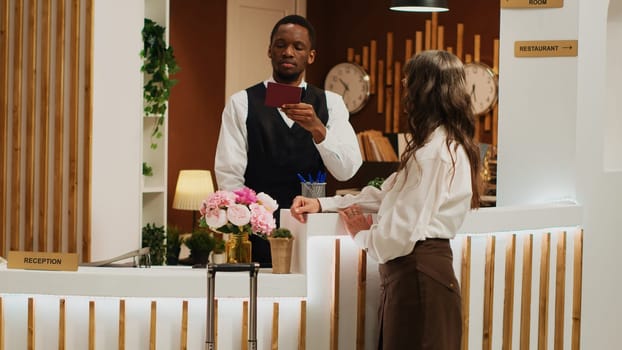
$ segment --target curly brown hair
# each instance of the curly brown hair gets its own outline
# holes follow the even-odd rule
[[[416,161],[415,152],[423,147],[434,130],[439,126],[443,126],[447,134],[447,148],[453,141],[456,148],[462,145],[470,161],[472,189],[471,208],[478,208],[480,196],[480,159],[479,148],[474,139],[475,131],[475,118],[472,111],[471,99],[467,92],[463,65],[459,58],[449,52],[437,50],[428,50],[420,53],[408,60],[404,67],[405,83],[406,87],[403,99],[407,117],[409,136],[405,150],[401,156],[400,163],[398,170],[404,169],[408,160],[412,158]]]

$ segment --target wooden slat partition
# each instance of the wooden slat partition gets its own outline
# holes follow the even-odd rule
[[[301,300],[300,305],[300,316],[299,327],[298,346],[298,350],[306,350],[306,323],[307,315],[306,300]]]
[[[362,53],[362,66],[366,72],[369,72],[369,46],[363,46]]]
[[[125,324],[125,300],[120,298],[119,303],[119,310],[118,333],[118,349],[121,350],[125,350],[125,333],[126,329]]]
[[[82,181],[83,187],[82,193],[83,195],[81,204],[82,210],[82,261],[91,261],[91,191],[89,190],[91,186],[91,168],[93,109],[93,96],[92,92],[93,80],[93,29],[94,13],[93,0],[86,0],[85,37],[85,52],[84,89],[83,93],[84,99],[84,130],[82,171],[83,175]]]
[[[69,147],[68,196],[68,251],[72,253],[77,252],[78,239],[77,235],[78,205],[77,199],[78,195],[78,153],[79,97],[79,78],[80,62],[79,58],[80,52],[79,46],[80,36],[80,0],[72,0],[70,39],[70,72],[69,107]]]
[[[23,42],[23,31],[22,27],[23,13],[23,0],[16,0],[15,7],[13,33],[13,93],[12,136],[12,156],[11,163],[14,165],[21,165],[22,135],[21,129],[22,125],[22,81],[23,59],[22,48]],[[10,244],[11,250],[20,250],[20,234],[21,230],[20,221],[21,195],[21,166],[12,166],[11,191],[11,209],[10,224],[11,240]]]
[[[430,49],[437,49],[437,38],[438,18],[438,13],[434,11],[431,15],[430,37]]]
[[[531,307],[532,272],[533,237],[533,235],[529,235],[525,237],[523,248],[523,260],[522,279],[521,302],[520,350],[529,350],[530,346],[530,335]]]
[[[430,50],[431,48],[431,29],[432,23],[431,25],[431,20],[427,20],[425,21],[424,40],[424,50]]]
[[[415,36],[415,54],[417,54],[421,52],[422,51],[423,43],[423,32],[421,31],[416,31]]]
[[[468,350],[469,336],[470,310],[470,284],[471,262],[471,237],[467,236],[464,241],[462,253],[461,274],[461,280],[462,312],[462,331],[461,350]]]
[[[0,254],[4,254],[7,250],[7,229],[6,225],[7,219],[6,210],[8,197],[7,186],[7,176],[3,176],[9,172],[7,168],[8,152],[8,93],[9,89],[8,85],[9,59],[9,42],[8,38],[9,24],[9,1],[2,1],[0,4],[0,97],[0,174],[3,174],[0,178],[0,222],[4,224],[0,224]]]
[[[360,250],[358,256],[357,290],[357,307],[356,312],[357,316],[356,331],[356,350],[362,350],[365,348],[365,334],[366,306],[367,268],[367,254],[365,250]]]
[[[402,75],[401,68],[402,70],[401,62],[395,60],[394,67],[395,67],[394,80],[393,102],[392,131],[394,133],[399,133],[400,117],[402,111],[401,104],[401,83]]]
[[[483,318],[482,349],[487,350],[492,350],[492,344],[493,320],[494,281],[495,253],[496,237],[492,235],[487,237],[487,240],[485,265],[484,278],[484,305]]]
[[[406,62],[412,57],[413,53],[413,40],[411,39],[407,39],[405,42],[405,53],[404,62]]]
[[[538,333],[538,350],[547,350],[548,324],[549,287],[550,273],[550,246],[551,234],[545,234],[542,238],[540,268],[539,301],[538,308],[539,312]]]
[[[377,92],[377,112],[378,114],[382,114],[384,110],[384,86],[383,82],[384,70],[384,62],[381,58],[377,63],[378,72],[377,83],[378,81]]]
[[[180,339],[180,350],[187,350],[188,328],[188,302],[189,301],[185,300],[182,303],[182,316],[181,320]]]
[[[566,278],[565,280],[566,268],[566,232],[562,232],[557,243],[556,267],[555,284],[555,312],[554,345],[554,350],[563,350],[564,340],[564,328],[565,306],[565,286]]]
[[[47,149],[49,148],[50,101],[50,62],[51,18],[51,0],[42,0],[42,13],[41,36],[42,45],[41,50],[41,77],[40,112],[39,122],[41,129],[39,140],[39,187],[38,194],[40,203],[48,203],[48,193],[49,189],[48,185],[49,161]],[[48,220],[48,205],[39,206],[39,215],[37,220],[38,226],[38,251],[48,251],[48,237],[47,233],[49,229]]]
[[[89,300],[89,317],[88,338],[88,346],[89,350],[95,350],[95,337],[96,331],[95,316],[95,301],[91,300],[90,302]]]
[[[59,350],[64,350],[66,342],[66,312],[65,299],[59,299],[59,324],[58,347]],[[120,350],[124,349],[121,347],[119,347]]]
[[[242,311],[241,344],[241,349],[244,350],[248,350],[248,316],[249,318],[248,311],[249,303],[246,299],[243,303],[242,307]]]
[[[35,350],[35,311],[34,298],[29,296],[28,301],[28,312],[27,321],[28,327],[27,334],[27,350]]]
[[[36,43],[37,29],[37,23],[36,19],[38,7],[38,0],[30,0],[28,6],[28,38],[27,42],[28,54],[26,65],[27,78],[26,89],[26,123],[25,162],[26,166],[25,173],[25,188],[24,215],[25,219],[24,232],[24,250],[32,251],[34,242],[34,219],[35,207],[34,203],[35,189],[35,125],[36,99],[37,61],[37,47]]]
[[[456,52],[456,56],[462,60],[463,60],[464,30],[464,24],[462,23],[458,23],[457,26],[457,31]]]
[[[68,252],[78,252],[80,261],[90,261],[91,230],[90,203],[92,118],[93,34],[93,0],[4,0],[0,6],[0,161],[0,239],[0,256],[6,256],[9,250]]]
[[[581,313],[582,291],[582,278],[583,256],[583,231],[582,229],[575,233],[573,251],[574,256],[573,259],[573,288],[572,311],[571,350],[580,350]]]
[[[393,55],[394,37],[393,32],[387,32],[386,37],[386,54],[385,58],[386,58],[385,62],[386,78],[384,79],[386,86],[391,86],[393,78]]]
[[[392,131],[392,118],[393,96],[393,88],[389,86],[388,85],[385,89],[385,133],[391,133]]]
[[[56,27],[55,86],[54,90],[55,96],[55,102],[54,133],[55,137],[54,152],[54,177],[53,236],[53,251],[61,251],[62,247],[64,204],[63,194],[65,190],[64,181],[64,166],[63,168],[64,157],[65,119],[64,120],[65,100],[65,88],[64,79],[57,78],[64,76],[65,68],[65,7],[65,0],[57,0]]]
[[[157,313],[157,305],[156,301],[152,301],[150,305],[150,321],[149,342],[149,349],[151,350],[155,350],[156,348],[156,335]]]
[[[377,55],[377,41],[375,40],[371,40],[370,43],[370,67],[369,71],[370,79],[370,94],[373,94],[372,95],[376,93],[376,83],[377,79],[376,77]]]
[[[339,309],[340,305],[339,301],[340,293],[340,251],[341,243],[340,239],[336,239],[334,247],[333,264],[333,284],[332,288],[330,320],[330,350],[338,350],[339,330]]]
[[[503,319],[502,350],[511,350],[512,346],[513,316],[514,305],[515,269],[516,241],[516,236],[514,233],[506,246],[505,265],[505,283],[504,296]]]
[[[272,328],[271,341],[271,350],[278,350],[279,327],[279,303],[274,301],[273,306]]]
[[[437,42],[436,46],[438,50],[445,50],[444,35],[444,26],[440,26],[440,24],[437,29]]]

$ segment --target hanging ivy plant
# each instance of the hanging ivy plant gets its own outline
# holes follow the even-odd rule
[[[144,47],[140,54],[143,59],[143,64],[140,70],[146,74],[146,80],[143,88],[144,108],[144,112],[145,116],[151,116],[157,118],[151,134],[151,149],[157,148],[156,139],[161,138],[162,134],[161,128],[164,123],[164,118],[171,89],[177,81],[170,78],[170,75],[176,73],[179,69],[173,52],[173,48],[167,45],[165,38],[165,28],[150,19],[145,18],[142,32],[142,36]]]

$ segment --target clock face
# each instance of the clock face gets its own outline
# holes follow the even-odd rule
[[[486,113],[491,110],[497,100],[498,92],[498,87],[497,76],[491,68],[481,63],[471,63],[463,65],[464,67],[466,78],[466,85],[472,101],[473,111],[475,115],[481,115]]]
[[[344,62],[346,63],[340,63],[333,67],[328,73],[326,77],[324,87],[325,89],[336,93],[342,96],[347,108],[350,113],[355,113],[361,110],[365,105],[369,97],[370,85],[369,76],[362,67],[354,63]]]

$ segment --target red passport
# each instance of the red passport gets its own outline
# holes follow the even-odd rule
[[[302,88],[300,87],[276,83],[268,82],[267,87],[265,102],[265,106],[276,107],[280,107],[284,104],[295,104],[301,102],[301,96]]]

